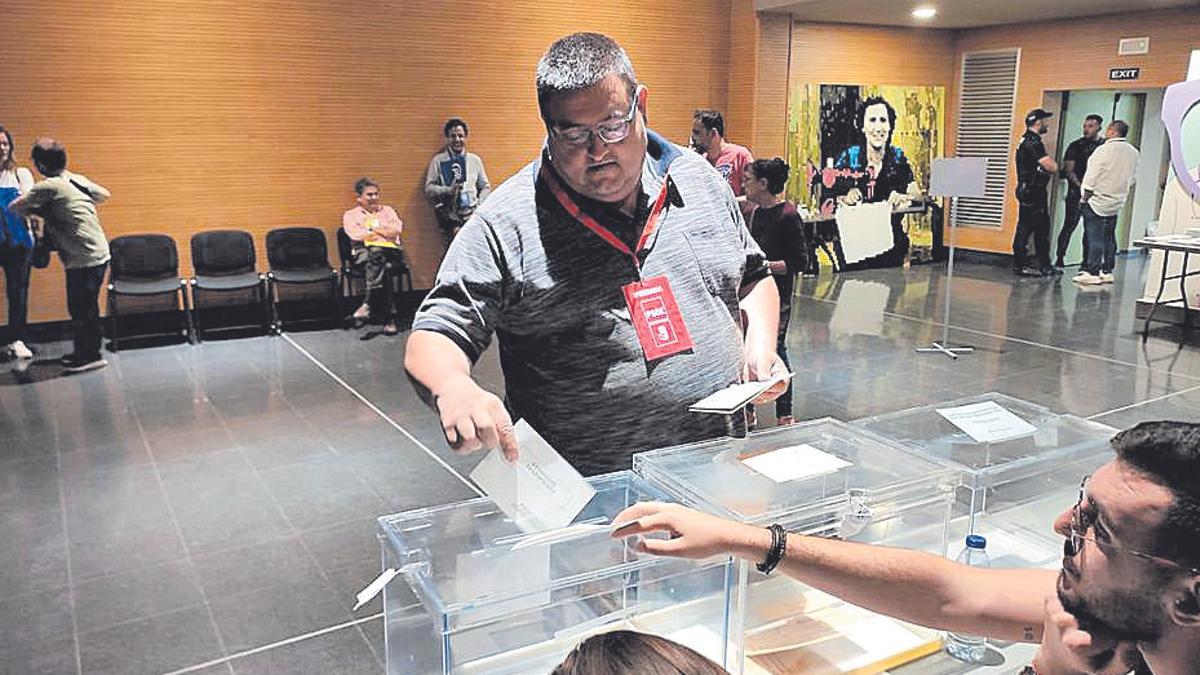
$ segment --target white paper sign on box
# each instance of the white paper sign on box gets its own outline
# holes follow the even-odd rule
[[[992,400],[980,403],[972,404],[950,408],[940,408],[936,411],[943,417],[972,438],[976,443],[988,443],[1005,441],[1033,434],[1037,431],[1035,427]]]
[[[515,426],[515,432],[520,451],[516,464],[509,464],[498,449],[492,450],[469,475],[496,504],[526,532],[531,532],[561,528],[570,524],[596,493],[593,487],[534,430],[522,419]]]
[[[852,465],[850,462],[806,444],[781,448],[745,459],[744,463],[752,469],[778,483],[782,483],[800,479],[834,472]]]

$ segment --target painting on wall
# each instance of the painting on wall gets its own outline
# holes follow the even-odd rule
[[[824,251],[841,270],[891,266],[932,259],[935,219],[931,210],[919,208],[928,188],[932,159],[944,156],[945,88],[936,86],[806,84],[792,87],[789,95],[787,161],[793,169],[786,196],[827,221],[837,222],[839,244]]]

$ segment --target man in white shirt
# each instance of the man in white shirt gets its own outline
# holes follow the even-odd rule
[[[1134,182],[1140,152],[1127,141],[1128,123],[1115,119],[1106,130],[1106,140],[1091,156],[1082,184],[1082,212],[1088,248],[1083,270],[1074,278],[1075,282],[1086,285],[1095,285],[1113,282],[1113,271],[1117,246],[1115,235],[1117,216],[1127,199]]]

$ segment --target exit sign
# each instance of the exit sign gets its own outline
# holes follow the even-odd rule
[[[1140,68],[1115,68],[1110,69],[1109,78],[1110,81],[1130,81],[1139,79],[1140,75]]]

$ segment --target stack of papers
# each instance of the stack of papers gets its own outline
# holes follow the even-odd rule
[[[780,382],[786,381],[792,377],[793,373],[787,373],[768,380],[750,382],[731,385],[704,398],[689,406],[689,411],[700,413],[731,414],[740,410],[772,386]]]

